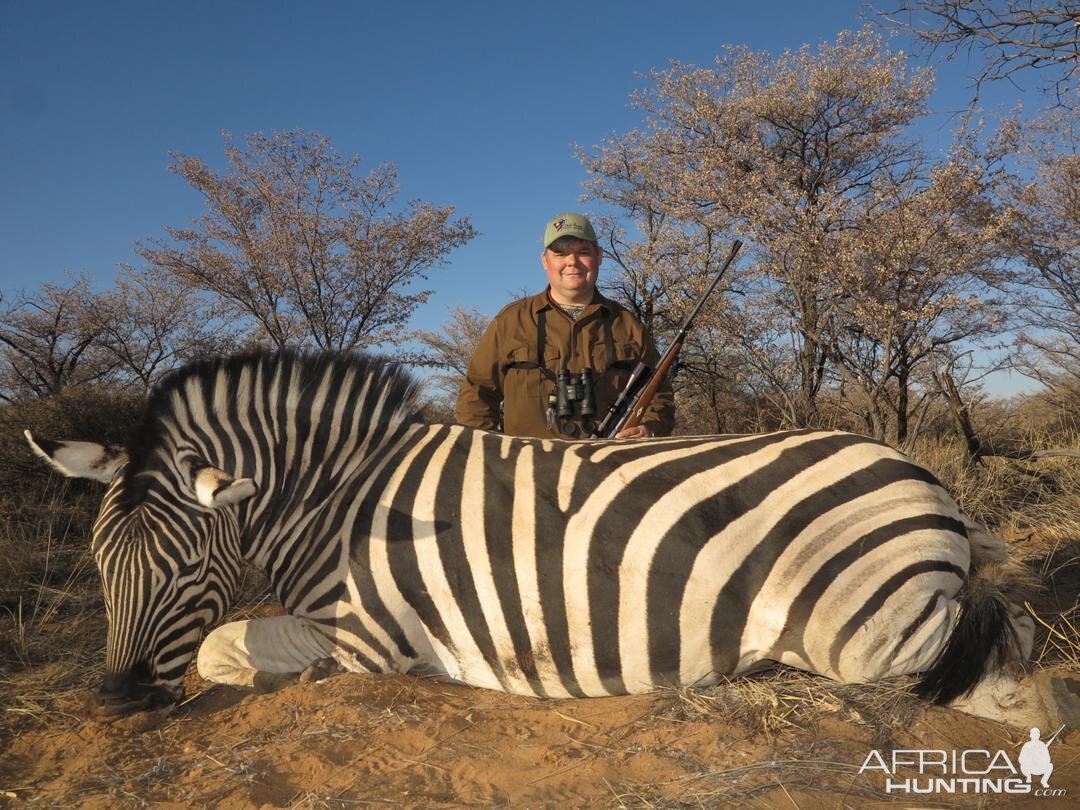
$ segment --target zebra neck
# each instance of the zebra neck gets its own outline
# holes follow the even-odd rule
[[[348,569],[349,550],[348,533],[342,529],[352,524],[363,505],[364,497],[377,471],[393,465],[393,460],[412,444],[416,434],[430,430],[432,426],[403,424],[389,434],[356,448],[326,453],[297,453],[306,461],[283,469],[263,480],[248,513],[241,516],[243,556],[265,572],[282,604],[291,612],[302,611],[304,604],[319,596],[304,584],[312,569],[338,572],[325,583],[326,587],[342,583]]]

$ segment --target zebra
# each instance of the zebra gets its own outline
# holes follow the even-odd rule
[[[92,551],[101,575],[108,623],[106,673],[97,696],[100,711],[119,715],[177,705],[193,657],[201,676],[213,682],[265,689],[331,670],[417,673],[523,695],[556,698],[633,694],[673,685],[706,685],[777,662],[849,683],[919,674],[913,689],[925,698],[1020,726],[1059,721],[1064,703],[1021,671],[1032,647],[1033,626],[1004,543],[967,518],[932,474],[886,444],[846,432],[802,429],[759,434],[588,441],[520,438],[421,419],[418,383],[395,363],[357,354],[283,351],[203,359],[174,372],[154,390],[127,447],[26,436],[32,449],[60,472],[108,484],[92,533]],[[246,560],[265,571],[285,615],[223,623]]]

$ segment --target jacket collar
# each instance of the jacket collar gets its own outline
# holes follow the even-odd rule
[[[550,287],[546,287],[545,290],[529,298],[530,308],[534,314],[542,310],[547,310],[560,309],[560,306],[550,299]],[[599,292],[599,290],[594,288],[593,296],[589,304],[585,305],[588,308],[595,306],[602,308],[608,315],[614,310],[614,304]]]

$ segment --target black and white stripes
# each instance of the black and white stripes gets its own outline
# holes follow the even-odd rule
[[[663,684],[705,682],[771,657],[841,678],[891,675],[903,655],[908,672],[931,661],[955,616],[954,598],[967,575],[968,545],[959,512],[928,473],[877,443],[847,434],[800,431],[761,436],[678,439],[632,444],[523,441],[457,427],[416,427],[394,450],[395,461],[361,493],[360,517],[347,528],[361,602],[386,643],[378,668],[391,668],[427,645],[445,672],[468,683],[545,696],[583,696],[645,691]],[[869,633],[884,624],[894,629],[894,649],[870,663],[863,654],[883,642]],[[910,604],[926,592],[914,616]],[[925,626],[936,623],[928,645]],[[934,593],[937,611],[924,604]]]
[[[743,436],[684,437],[640,442],[568,442],[512,438],[458,426],[422,424],[415,415],[413,384],[392,367],[354,356],[253,355],[205,362],[181,371],[155,394],[127,465],[109,488],[95,531],[95,547],[110,607],[109,673],[149,669],[157,683],[175,691],[203,627],[219,620],[229,601],[243,557],[264,568],[291,620],[322,635],[340,663],[355,670],[436,672],[478,686],[537,696],[596,696],[639,692],[670,684],[707,683],[772,659],[847,681],[871,680],[940,666],[964,610],[973,563],[965,519],[932,475],[889,447],[853,434],[807,430]],[[204,650],[208,670],[216,668],[212,634]],[[989,652],[997,637],[979,641]]]

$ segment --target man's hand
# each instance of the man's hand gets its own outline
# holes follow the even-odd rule
[[[648,428],[642,424],[634,427],[624,429],[615,435],[615,439],[625,439],[648,438],[652,435]]]

